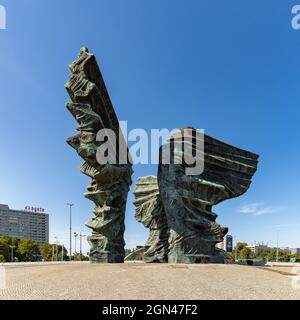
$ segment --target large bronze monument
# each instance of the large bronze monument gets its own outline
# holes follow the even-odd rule
[[[158,170],[158,180],[154,177],[144,177],[139,179],[135,191],[136,219],[150,229],[150,235],[145,247],[145,262],[194,263],[222,263],[224,258],[221,252],[216,249],[216,244],[222,241],[228,230],[216,223],[217,214],[212,211],[212,206],[225,200],[239,196],[247,191],[251,183],[251,179],[257,168],[258,159],[257,155],[222,142],[205,134],[203,138],[204,153],[199,152],[204,162],[204,171],[197,175],[186,175],[186,169],[191,166],[184,161],[183,143],[184,129],[177,133],[173,134],[168,142],[160,148],[160,162]],[[167,145],[170,150],[170,163],[162,164],[162,151]],[[194,151],[198,147],[191,136],[187,141],[193,141],[188,147]],[[193,137],[196,130],[189,128]]]
[[[252,177],[256,171],[258,162],[258,155],[232,146],[205,134],[199,135],[199,130],[191,128],[183,128],[172,134],[170,138],[160,149],[160,160],[157,177],[150,176],[139,178],[134,192],[136,211],[135,218],[151,231],[144,249],[144,262],[195,263],[222,263],[225,257],[216,247],[217,243],[221,242],[229,230],[225,227],[221,227],[216,221],[217,216],[211,208],[222,201],[239,196],[246,192],[250,186]],[[79,169],[92,179],[84,196],[95,202],[94,215],[86,224],[92,231],[92,235],[87,238],[90,244],[90,262],[120,263],[124,261],[124,223],[126,202],[132,176],[131,159],[120,126],[94,55],[89,53],[87,49],[82,48],[78,57],[70,66],[71,74],[66,87],[72,101],[66,106],[78,123],[78,134],[67,139],[68,144],[85,160]],[[110,146],[109,155],[114,154],[105,161],[99,161],[98,152],[105,145]],[[114,136],[105,134],[106,140],[99,138],[99,131],[112,132]],[[200,170],[195,172],[191,158],[202,165]]]
[[[116,115],[94,55],[89,53],[87,48],[82,48],[78,57],[70,66],[71,74],[66,87],[72,101],[66,105],[68,109],[79,124],[77,129],[80,133],[67,139],[68,144],[75,149],[85,162],[81,165],[80,170],[92,179],[84,196],[95,203],[94,216],[86,224],[92,231],[92,235],[87,238],[90,244],[90,262],[97,262],[120,263],[124,261],[124,232],[125,228],[124,221],[127,196],[131,184],[132,166],[120,161],[118,147],[125,144]],[[115,153],[117,162],[102,164],[97,161],[97,150],[102,142],[97,140],[97,133],[102,129],[111,129],[117,137]],[[125,152],[127,158],[127,146]]]

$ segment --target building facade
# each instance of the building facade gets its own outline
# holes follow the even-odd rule
[[[246,246],[251,252],[252,253],[258,256],[259,255],[260,255],[264,252],[265,252],[269,251],[268,252],[272,250],[273,249],[267,246],[268,245],[261,244],[257,243],[259,244],[250,245]]]
[[[216,247],[229,253],[232,253],[233,249],[233,237],[230,235],[226,235],[223,240],[222,242],[217,244]]]
[[[300,248],[291,248],[290,250],[291,254],[296,254],[300,255]]]
[[[4,205],[0,204],[0,236],[9,236],[19,238],[32,239],[40,243],[49,243],[49,215],[43,212],[38,212],[26,210],[18,210],[10,209],[8,205]]]

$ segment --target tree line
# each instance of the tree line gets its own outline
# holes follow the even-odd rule
[[[273,262],[277,260],[277,249],[275,248],[271,248],[268,250],[262,250],[257,254],[253,253],[247,246],[249,245],[245,242],[241,242],[240,244],[239,242],[233,251],[232,254],[233,259],[241,260],[250,259],[256,259],[264,261],[268,261]],[[278,252],[278,261],[283,262],[288,262],[294,259],[294,261],[300,261],[300,255],[298,254],[292,254],[279,249]]]
[[[66,248],[62,245],[58,244],[50,244],[48,243],[40,244],[36,241],[31,239],[23,239],[12,237],[6,236],[2,236],[0,239],[0,263],[9,262],[19,262],[42,261],[64,261],[69,260],[68,252]],[[79,253],[74,253],[71,260],[79,260]],[[88,257],[82,255],[81,260],[88,260]]]

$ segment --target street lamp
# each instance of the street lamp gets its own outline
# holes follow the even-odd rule
[[[237,236],[234,236],[235,246],[235,261],[239,260],[238,259],[238,247]]]
[[[56,239],[56,248],[55,252],[57,253],[55,253],[56,257],[56,261],[58,261],[58,237],[57,236],[53,237]]]
[[[17,247],[13,245],[9,245],[9,246],[11,250],[11,262],[14,262],[14,248],[15,248]]]
[[[77,258],[77,241],[78,233],[74,232],[75,244],[75,248],[74,259],[75,261],[75,254]]]
[[[52,245],[52,262],[54,262],[54,245]]]
[[[83,235],[81,231],[80,234],[80,262],[82,259],[82,238],[87,236],[85,235]]]
[[[57,262],[58,260],[58,249],[59,251],[58,245],[61,245],[61,257],[60,259],[63,263],[64,259],[64,243],[59,241],[58,241],[56,246],[57,248],[56,252],[57,258]],[[58,238],[56,237],[55,237],[56,239]]]
[[[72,203],[67,203],[67,204],[70,208],[70,248],[69,246],[70,251],[69,256],[70,254],[70,262],[72,259],[72,206],[74,206],[74,204]]]
[[[62,242],[62,252],[61,261],[64,261],[64,245]]]

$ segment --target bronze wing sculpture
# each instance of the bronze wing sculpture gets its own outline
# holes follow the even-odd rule
[[[239,196],[247,191],[251,183],[251,179],[256,171],[258,162],[258,155],[232,146],[205,134],[203,138],[204,152],[203,158],[204,164],[204,171],[197,175],[187,175],[185,169],[190,166],[185,161],[181,146],[184,143],[182,139],[186,128],[172,135],[169,141],[159,149],[162,158],[162,151],[167,145],[170,149],[170,163],[165,164],[160,160],[158,171],[158,179],[147,177],[140,178],[135,191],[136,219],[150,229],[150,236],[146,244],[145,261],[150,262],[189,263],[220,263],[224,262],[224,257],[216,248],[216,244],[222,241],[228,230],[216,223],[217,214],[212,211],[212,206],[225,200]],[[194,152],[197,146],[195,142],[189,146]],[[190,133],[194,136],[196,129],[189,128]],[[161,259],[162,253],[169,258]],[[156,202],[150,206],[149,201]],[[165,220],[165,224],[157,223]],[[191,136],[187,141],[193,141]]]
[[[66,87],[73,103],[66,104],[68,109],[79,124],[78,130],[78,134],[67,139],[68,144],[75,149],[85,162],[81,165],[80,170],[92,179],[84,196],[95,203],[94,214],[91,220],[86,223],[87,227],[92,228],[92,235],[87,238],[91,246],[90,253],[90,258],[91,262],[96,262],[119,263],[124,262],[125,251],[124,232],[125,228],[124,223],[125,211],[127,196],[131,182],[131,176],[133,172],[130,163],[121,164],[118,146],[125,142],[119,140],[124,139],[120,129],[118,120],[111,102],[103,79],[94,55],[89,53],[88,49],[84,48],[80,51],[79,57],[70,65],[71,75]],[[102,164],[97,161],[97,149],[103,142],[97,140],[97,133],[102,129],[107,129],[111,130],[115,133],[116,139],[115,149],[116,163],[110,163]]]

